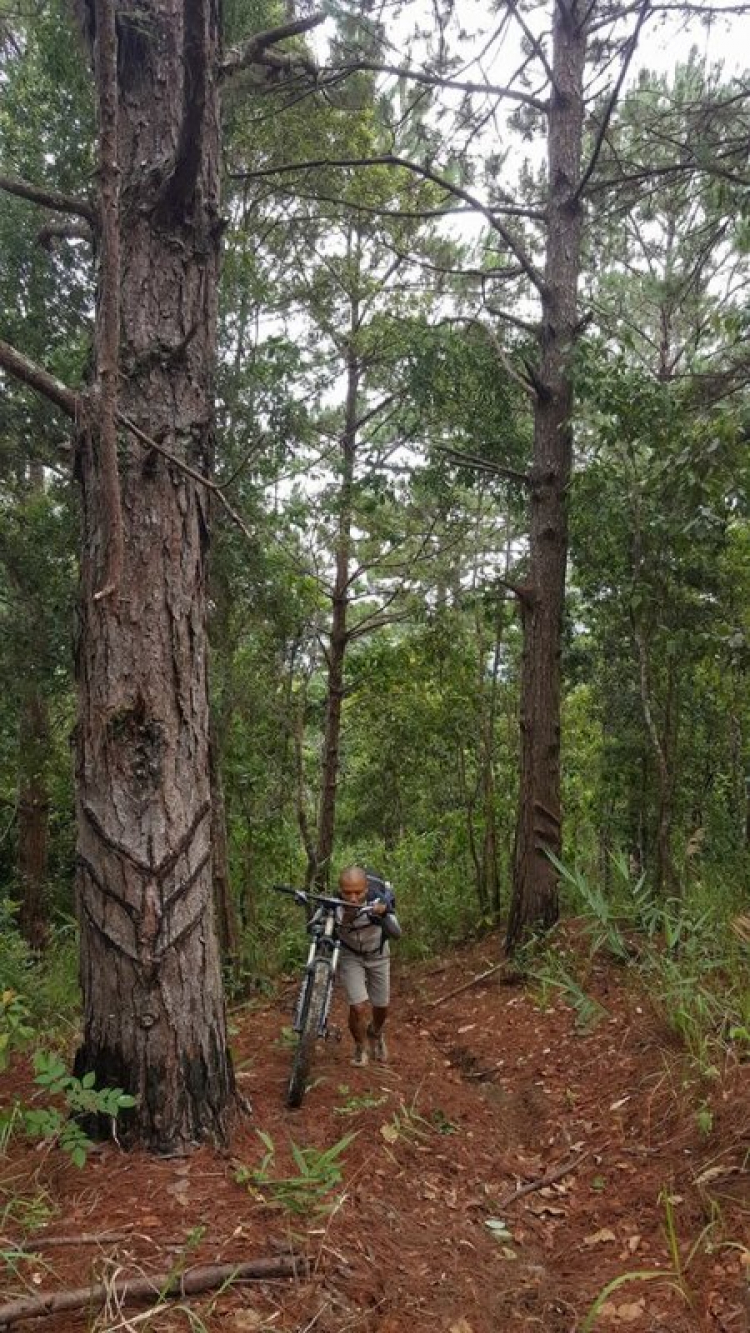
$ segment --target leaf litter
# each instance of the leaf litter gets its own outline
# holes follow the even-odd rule
[[[431,964],[395,964],[390,1065],[352,1069],[347,1042],[322,1044],[315,1061],[315,1086],[296,1113],[283,1105],[290,1051],[276,1040],[289,1021],[289,993],[241,1016],[233,1045],[254,1114],[237,1120],[230,1156],[203,1145],[185,1162],[165,1161],[107,1146],[80,1173],[52,1152],[44,1157],[20,1143],[11,1144],[5,1178],[17,1193],[45,1191],[51,1212],[43,1229],[58,1234],[129,1232],[127,1242],[106,1248],[127,1273],[303,1252],[311,1263],[308,1281],[234,1285],[190,1302],[194,1325],[212,1333],[313,1328],[322,1333],[539,1333],[568,1333],[581,1327],[609,1285],[589,1326],[594,1330],[621,1327],[637,1333],[738,1333],[746,1306],[748,1241],[746,1204],[722,1194],[719,1225],[705,1238],[707,1197],[740,1176],[750,1110],[740,1071],[730,1070],[716,1090],[712,1134],[702,1136],[682,1087],[680,1053],[666,1052],[644,999],[615,968],[605,977],[607,1010],[620,1021],[621,1040],[615,1059],[599,1036],[576,1031],[575,1014],[559,1004],[541,1016],[532,994],[494,982],[431,1010],[430,1001],[483,969],[487,939],[446,956],[439,976]],[[342,1155],[342,1179],[332,1212],[314,1217],[273,1208],[236,1184],[232,1162],[260,1166],[259,1129],[274,1142],[279,1176],[294,1176],[293,1142],[325,1153],[342,1138],[341,1106],[356,1137]],[[86,1285],[96,1275],[97,1247],[70,1244],[56,1251],[43,1276],[43,1291]],[[21,1333],[107,1333],[102,1319],[69,1313],[19,1327]],[[694,1253],[681,1290],[672,1270],[674,1252],[665,1231],[664,1197],[682,1200],[674,1215],[679,1254]],[[147,1324],[150,1333],[190,1327],[188,1317],[166,1303]],[[589,1154],[555,1185],[535,1184],[584,1152]],[[502,1061],[493,1081],[472,1079],[470,1067],[485,1070]],[[499,1213],[497,1203],[524,1185],[529,1191]],[[332,1019],[345,1031],[347,1018],[339,995]],[[11,1294],[24,1288],[11,1274],[1,1285]],[[6,1224],[7,1240],[34,1246]],[[5,1075],[0,1090],[6,1101],[13,1081]]]

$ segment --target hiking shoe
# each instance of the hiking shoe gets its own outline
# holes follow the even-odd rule
[[[382,1031],[376,1035],[370,1027],[368,1030],[368,1038],[371,1058],[376,1060],[382,1063],[386,1063],[388,1059],[388,1048]]]
[[[362,1067],[367,1065],[369,1061],[368,1053],[363,1046],[357,1045],[355,1047],[354,1055],[351,1062],[354,1066]]]

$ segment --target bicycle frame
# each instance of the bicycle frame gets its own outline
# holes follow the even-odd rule
[[[318,1036],[327,1037],[327,1025],[341,945],[336,933],[337,923],[334,910],[327,911],[322,924],[311,941],[306,964],[305,972],[296,1003],[292,1025],[295,1032],[301,1032],[306,1009],[306,1001],[318,961],[323,961],[327,964],[329,973],[327,982],[325,1002],[318,1027]]]
[[[351,909],[351,904],[342,899],[330,896],[317,894],[283,885],[275,885],[274,890],[290,894],[300,905],[309,906],[316,903],[323,908],[323,916],[311,940],[305,967],[305,972],[294,1009],[292,1027],[295,1032],[300,1033],[306,1016],[308,996],[317,963],[323,961],[328,969],[325,1003],[321,1014],[317,1036],[327,1037],[327,1022],[332,1000],[333,988],[338,966],[341,945],[337,932],[339,922],[336,909]]]

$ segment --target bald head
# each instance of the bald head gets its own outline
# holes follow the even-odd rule
[[[339,879],[339,888],[341,897],[351,904],[359,904],[365,901],[367,892],[367,879],[365,871],[359,866],[350,866],[342,870]]]

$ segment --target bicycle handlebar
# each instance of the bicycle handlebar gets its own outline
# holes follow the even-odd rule
[[[305,905],[311,902],[317,902],[329,907],[351,908],[359,905],[349,903],[345,900],[331,896],[316,894],[306,890],[297,889],[292,886],[275,884],[271,887],[275,890],[293,896],[300,905]],[[364,911],[364,905],[359,909]]]

